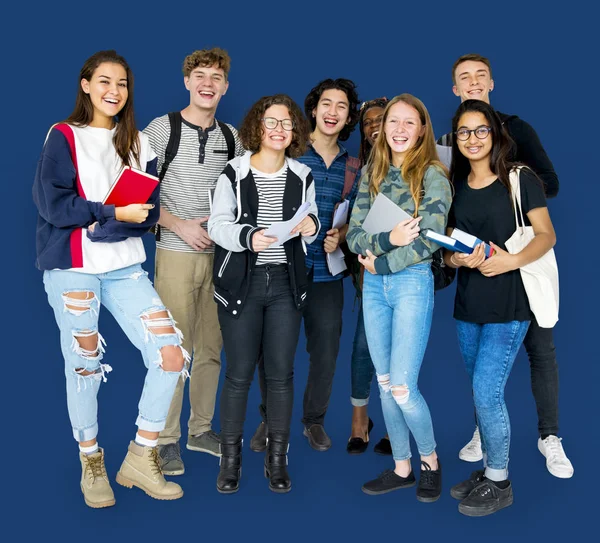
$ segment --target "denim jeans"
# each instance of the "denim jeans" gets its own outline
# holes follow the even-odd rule
[[[351,404],[356,407],[360,407],[368,405],[369,401],[371,385],[375,369],[370,354],[365,329],[363,308],[361,300],[358,316],[357,324],[353,342],[353,348],[351,358]]]
[[[61,347],[65,365],[68,410],[74,437],[79,442],[95,439],[98,433],[97,410],[97,396],[101,381],[106,381],[106,374],[112,370],[111,366],[102,363],[106,344],[98,330],[99,311],[101,304],[107,308],[130,340],[141,352],[147,371],[139,406],[139,414],[135,423],[139,429],[158,433],[164,428],[171,401],[177,382],[186,372],[171,372],[162,370],[162,348],[171,345],[180,346],[187,360],[190,355],[181,347],[181,335],[170,315],[168,319],[148,319],[152,315],[166,310],[142,267],[138,264],[121,269],[96,275],[60,270],[45,271],[43,277],[45,288],[60,331]],[[98,335],[96,350],[83,349],[77,339]],[[68,293],[89,292],[94,294],[86,300],[73,300]],[[173,327],[176,333],[154,333],[165,327]],[[83,371],[92,373],[88,375],[80,375]]]
[[[553,341],[553,328],[541,328],[533,318],[524,340],[524,345],[530,361],[531,384],[538,415],[538,430],[540,435],[558,435],[559,429],[559,410],[558,406],[559,384],[558,366],[555,353],[555,347]]]
[[[529,326],[529,321],[513,321],[505,323],[475,324],[457,320],[457,327],[459,346],[471,381],[477,419],[480,432],[486,477],[495,481],[501,481],[508,478],[508,470],[510,439],[510,422],[504,398],[504,389],[517,354]]]
[[[419,263],[392,275],[374,275],[366,272],[364,277],[363,296],[365,326],[369,349],[376,370],[385,422],[395,460],[406,460],[411,457],[409,431],[413,434],[420,456],[427,456],[433,453],[436,447],[429,409],[418,388],[418,377],[430,332],[434,302],[433,276],[429,263]]]
[[[331,394],[342,328],[343,292],[343,280],[316,283],[310,280],[307,295],[307,303],[302,313],[307,341],[306,348],[310,356],[308,377],[304,395],[302,423],[307,427],[317,423],[323,425]],[[266,421],[267,401],[267,394],[263,362],[260,358],[258,370],[262,401],[259,410],[264,421]]]
[[[291,288],[289,274],[286,265],[269,265],[255,266],[244,306],[239,317],[235,318],[219,305],[218,310],[226,358],[225,380],[221,396],[221,438],[223,443],[231,444],[239,442],[242,438],[247,406],[248,392],[258,360],[262,353],[266,394],[266,411],[269,434],[278,436],[278,441],[288,441],[293,404],[293,364],[299,336],[302,314],[296,307]]]

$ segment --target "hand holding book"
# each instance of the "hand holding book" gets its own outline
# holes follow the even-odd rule
[[[147,219],[149,211],[154,208],[154,204],[129,204],[129,205],[115,208],[115,219],[119,221],[131,223],[141,224]]]

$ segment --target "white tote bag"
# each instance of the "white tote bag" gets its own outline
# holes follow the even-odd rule
[[[537,260],[519,268],[530,307],[540,327],[545,328],[552,328],[558,320],[559,300],[559,288],[558,269],[554,249],[550,250]],[[529,244],[535,236],[532,226],[525,226],[521,204],[520,173],[521,168],[514,168],[510,173],[511,189],[515,214],[516,229],[514,233],[505,243],[508,252],[512,254],[518,253]],[[521,221],[521,227],[518,220],[519,214]]]

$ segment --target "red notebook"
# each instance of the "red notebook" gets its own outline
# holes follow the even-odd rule
[[[104,205],[114,205],[117,207],[123,207],[132,204],[142,204],[147,203],[151,195],[159,183],[159,179],[152,175],[137,169],[125,166],[113,185],[104,201]]]

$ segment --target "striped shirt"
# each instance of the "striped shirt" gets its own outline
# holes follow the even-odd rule
[[[311,145],[307,151],[298,161],[310,167],[314,178],[316,194],[316,201],[318,208],[318,217],[321,223],[321,228],[317,238],[313,243],[307,246],[306,264],[308,273],[313,272],[313,282],[325,282],[343,279],[343,273],[334,276],[330,273],[327,263],[324,243],[326,232],[332,228],[333,216],[336,204],[341,201],[344,185],[347,159],[349,155],[346,149],[338,142],[339,152],[328,168],[323,159]],[[353,187],[348,197],[351,210],[357,194],[358,182],[361,172],[357,172]]]
[[[170,165],[161,184],[160,197],[161,207],[180,219],[195,219],[209,216],[210,212],[209,196],[216,186],[216,182],[226,165],[228,156],[226,140],[216,120],[211,127],[204,130],[200,127],[183,120],[179,147],[176,156]],[[161,171],[170,134],[170,126],[168,114],[153,120],[143,131],[148,136],[152,148],[158,157],[158,171]],[[186,252],[197,252],[173,232],[161,226],[160,240],[156,244],[158,248]],[[235,156],[243,155],[244,151],[235,128],[228,124],[235,140]],[[214,248],[210,247],[201,252],[210,253],[214,252]],[[206,230],[206,222],[202,225]]]
[[[272,224],[283,220],[283,201],[287,176],[287,165],[285,165],[277,172],[270,174],[259,171],[252,167],[251,169],[258,194],[258,199],[257,226],[267,228]],[[287,263],[285,251],[283,245],[276,247],[271,247],[258,253],[256,265],[275,264]]]

